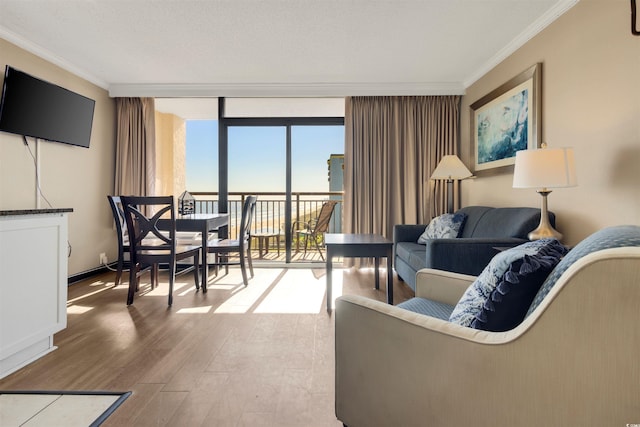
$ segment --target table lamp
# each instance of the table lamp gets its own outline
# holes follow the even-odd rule
[[[463,163],[456,155],[445,155],[440,161],[430,178],[432,180],[446,180],[447,184],[447,213],[453,213],[453,180],[460,180],[472,177],[472,174]]]
[[[539,188],[538,192],[542,197],[541,213],[539,226],[528,235],[530,241],[545,238],[554,238],[561,240],[562,234],[553,228],[549,221],[547,206],[547,195],[552,192],[549,188],[573,187],[577,185],[575,170],[573,148],[566,148],[548,149],[544,143],[541,149],[516,151],[513,185],[514,188]]]

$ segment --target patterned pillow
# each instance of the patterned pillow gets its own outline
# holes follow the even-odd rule
[[[478,329],[494,331],[505,331],[517,326],[523,319],[536,293],[548,275],[569,250],[555,239],[543,239],[525,243],[497,254],[467,290],[454,309],[449,319],[451,322]]]
[[[417,243],[426,244],[428,240],[442,238],[457,238],[461,233],[467,217],[466,213],[457,213],[453,214],[444,214],[432,219],[421,236],[419,238]]]

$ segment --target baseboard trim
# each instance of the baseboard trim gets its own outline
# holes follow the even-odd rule
[[[71,285],[82,280],[84,280],[92,276],[110,271],[106,266],[101,266],[91,270],[85,271],[74,275],[68,276],[68,285]],[[115,263],[109,265],[114,266],[117,264]]]

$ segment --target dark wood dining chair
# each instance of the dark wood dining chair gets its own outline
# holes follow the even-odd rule
[[[251,254],[251,226],[255,212],[257,196],[247,196],[243,204],[240,227],[238,229],[238,234],[237,239],[224,239],[216,241],[210,241],[208,245],[208,253],[215,254],[214,262],[216,275],[220,266],[224,266],[228,274],[228,265],[240,265],[244,285],[248,287],[248,278],[246,268],[248,264],[252,279],[254,275]],[[239,260],[231,262],[229,255],[237,252]]]
[[[116,265],[116,275],[114,283],[114,288],[120,285],[123,271],[128,271],[130,262],[130,257],[129,252],[130,250],[124,212],[122,205],[121,198],[117,196],[106,195],[113,213],[117,237],[118,247],[118,259]],[[156,279],[153,277],[152,281]]]
[[[178,262],[193,257],[193,265],[184,269],[179,273],[193,272],[196,289],[199,289],[199,261],[201,246],[197,245],[181,245],[177,243],[176,234],[174,201],[173,196],[122,196],[121,198],[129,239],[131,264],[129,271],[130,275],[127,305],[132,304],[137,286],[138,272],[151,265],[156,282],[151,285],[157,285],[159,264],[168,265],[169,275],[168,305],[171,306],[173,301],[173,289]],[[158,226],[158,221],[163,216],[170,219],[171,225],[161,232]]]
[[[330,220],[335,208],[337,201],[330,201],[332,200],[324,202],[317,217],[307,222],[301,222],[297,221],[292,224],[292,236],[295,232],[297,236],[296,251],[298,251],[300,239],[304,236],[305,243],[304,250],[304,257],[306,257],[307,249],[310,239],[314,242],[323,262],[325,259],[318,243],[318,236],[323,237],[328,230]]]

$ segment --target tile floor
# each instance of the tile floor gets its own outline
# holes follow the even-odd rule
[[[5,427],[23,426],[28,427],[86,427],[91,425],[120,398],[120,395],[54,394],[0,394],[0,426]]]

